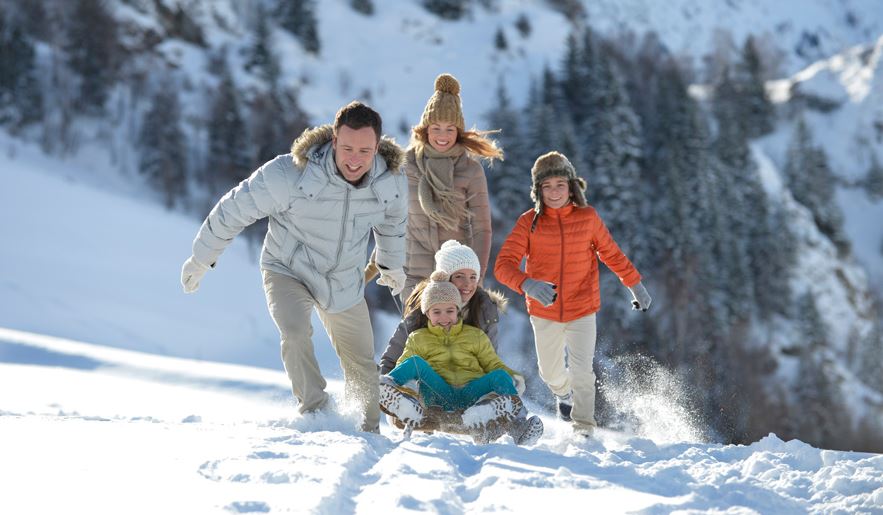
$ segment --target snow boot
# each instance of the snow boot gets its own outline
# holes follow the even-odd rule
[[[481,397],[471,406],[464,411],[463,416],[463,423],[472,427],[479,427],[487,424],[493,421],[506,421],[514,419],[522,408],[522,402],[518,396],[512,395],[502,395],[492,392]]]
[[[424,414],[424,410],[417,393],[410,389],[399,385],[390,376],[381,376],[380,381],[380,407],[383,412],[396,418],[412,428],[420,424],[423,419]]]
[[[534,415],[527,418],[519,418],[513,421],[508,434],[512,437],[517,445],[532,445],[536,443],[542,435],[544,431],[544,424],[538,416]]]
[[[472,429],[473,440],[477,443],[489,443],[506,433],[509,425],[523,409],[522,401],[518,396],[510,395],[502,395],[492,392],[483,396],[463,412],[462,418],[464,426]]]
[[[557,396],[557,405],[558,417],[562,420],[569,422],[571,421],[572,401],[572,393],[569,393],[565,396]]]

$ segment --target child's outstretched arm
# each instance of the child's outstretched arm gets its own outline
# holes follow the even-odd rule
[[[595,251],[603,263],[618,276],[620,280],[630,291],[633,297],[633,308],[647,311],[651,302],[650,296],[641,282],[641,275],[615,241],[601,218],[595,213],[595,222],[592,228],[593,237],[592,242]]]

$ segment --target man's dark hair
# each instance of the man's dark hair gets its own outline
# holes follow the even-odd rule
[[[333,126],[333,134],[337,136],[339,128],[344,125],[352,129],[357,130],[366,127],[371,127],[375,132],[378,142],[382,133],[382,120],[380,114],[361,102],[354,101],[338,110],[336,114]]]

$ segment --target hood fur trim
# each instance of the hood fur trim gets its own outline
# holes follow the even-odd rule
[[[291,150],[292,157],[296,166],[301,169],[305,167],[309,159],[308,153],[311,148],[332,141],[333,129],[331,123],[319,126],[307,129],[292,143]],[[387,136],[382,136],[377,153],[385,160],[388,170],[395,174],[399,174],[405,162],[405,150],[395,143],[393,139]]]
[[[488,289],[484,289],[492,301],[496,304],[499,311],[501,315],[505,313],[508,307],[509,300],[503,293],[496,290]]]

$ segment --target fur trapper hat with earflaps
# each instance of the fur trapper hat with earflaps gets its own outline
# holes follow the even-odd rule
[[[575,168],[566,156],[556,151],[551,151],[537,158],[531,170],[532,182],[531,197],[535,204],[535,214],[532,225],[531,230],[535,228],[538,218],[542,213],[544,208],[540,188],[542,181],[550,177],[563,177],[569,181],[570,199],[576,206],[583,207],[587,205],[584,193],[587,187],[586,181],[577,175]]]
[[[438,76],[435,80],[434,87],[435,91],[426,104],[420,123],[420,127],[427,127],[433,123],[444,122],[453,123],[462,133],[465,129],[465,124],[461,106],[460,91],[460,83],[451,75],[446,73]]]
[[[455,305],[459,311],[463,306],[463,302],[459,291],[455,285],[449,281],[449,274],[437,269],[430,275],[430,281],[426,286],[421,295],[421,310],[425,315],[433,305],[444,303],[450,303]]]

